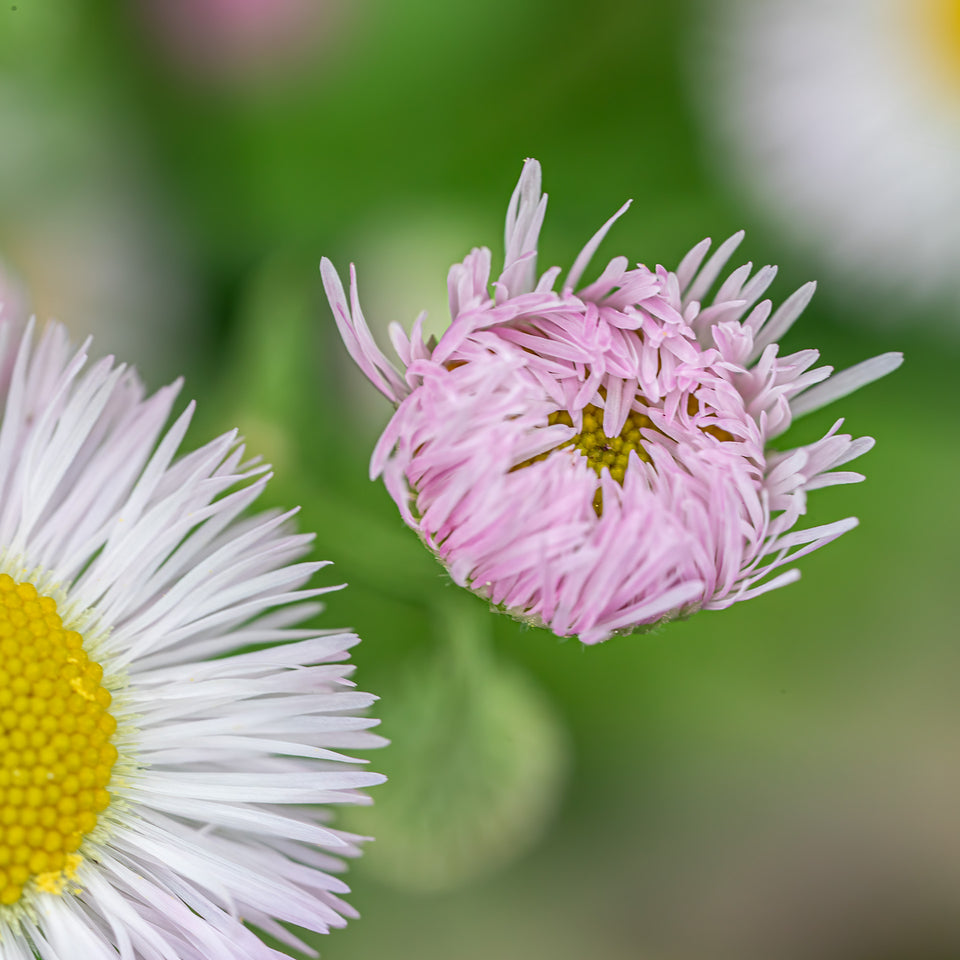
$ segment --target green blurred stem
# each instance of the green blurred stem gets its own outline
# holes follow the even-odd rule
[[[493,659],[491,637],[491,612],[481,607],[481,601],[460,587],[451,586],[443,591],[435,591],[431,606],[431,612],[442,656],[448,661],[451,671],[455,676],[472,677],[483,675],[490,667]]]

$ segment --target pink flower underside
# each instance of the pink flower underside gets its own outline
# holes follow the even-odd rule
[[[782,454],[766,450],[767,442],[789,427],[795,406],[811,410],[898,366],[898,354],[875,358],[829,380],[831,367],[811,368],[819,354],[811,349],[781,358],[776,341],[800,314],[814,292],[812,283],[801,288],[771,315],[770,301],[757,302],[777,271],[746,264],[729,275],[708,307],[699,305],[743,235],[732,236],[704,265],[709,240],[694,248],[675,272],[629,267],[625,257],[614,258],[596,281],[574,293],[573,288],[598,242],[625,206],[592,238],[558,293],[553,288],[560,271],[554,267],[535,282],[536,240],[546,203],[527,164],[508,213],[506,266],[489,297],[490,252],[480,247],[451,269],[448,284],[453,321],[436,345],[423,342],[421,316],[409,337],[394,323],[389,334],[404,370],[400,374],[376,346],[360,310],[352,267],[350,304],[329,260],[321,264],[325,285],[342,336],[355,361],[381,392],[398,405],[371,458],[371,477],[381,475],[405,519],[447,566],[454,579],[522,618],[588,643],[702,608],[722,608],[797,579],[795,569],[771,577],[781,566],[835,539],[857,523],[852,519],[795,531],[809,489],[863,479],[860,474],[833,469],[869,450],[873,440],[838,433],[842,419],[820,441]],[[654,425],[640,432],[649,463],[632,453],[622,486],[604,469],[600,480],[583,455],[560,447],[579,432],[587,403],[603,409],[603,433],[616,437],[631,410],[645,413]],[[548,415],[568,410],[575,426],[548,425]],[[594,508],[599,488],[603,510]]]

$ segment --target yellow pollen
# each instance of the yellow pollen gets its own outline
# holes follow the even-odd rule
[[[629,413],[619,434],[611,438],[603,432],[604,409],[588,403],[583,410],[581,431],[559,446],[515,465],[511,472],[544,460],[558,450],[573,448],[586,459],[591,469],[600,477],[604,468],[608,469],[612,479],[623,484],[631,453],[635,453],[640,460],[652,464],[652,459],[642,444],[641,430],[651,430],[657,433],[662,433],[647,415],[635,410]],[[736,439],[729,432],[711,423],[699,423],[698,429],[723,443]],[[558,410],[548,415],[548,425],[563,424],[573,428],[573,419],[567,410]],[[700,412],[700,403],[691,393],[687,398],[687,414],[692,418]],[[598,487],[592,503],[598,515],[602,515],[602,491]],[[605,398],[605,391],[601,388],[601,395]]]
[[[81,862],[78,849],[112,799],[107,789],[118,752],[110,741],[117,723],[108,710],[112,696],[101,684],[103,667],[87,658],[79,632],[64,629],[54,598],[38,594],[32,583],[16,581],[0,573],[0,905],[18,903],[28,882],[44,892],[61,893]]]
[[[582,428],[579,433],[566,442],[551,450],[524,461],[511,469],[516,470],[546,459],[556,450],[574,447],[585,459],[600,478],[604,467],[608,468],[612,478],[622,485],[628,464],[630,453],[634,451],[641,460],[651,463],[651,459],[642,445],[640,430],[644,428],[656,429],[648,416],[633,410],[628,416],[618,436],[608,437],[603,431],[603,409],[588,403],[583,411]],[[548,417],[548,425],[562,424],[573,427],[573,419],[566,410],[552,412]],[[602,493],[598,488],[592,504],[598,515],[602,515]]]
[[[651,459],[642,445],[640,430],[644,428],[653,428],[653,423],[647,415],[634,411],[629,414],[623,427],[616,437],[608,437],[603,431],[603,410],[589,403],[583,410],[582,428],[581,432],[556,449],[573,447],[582,454],[599,477],[604,467],[608,468],[611,478],[622,484],[629,461],[629,454],[634,451],[641,460],[651,463]],[[551,426],[558,423],[574,426],[570,414],[561,410],[549,415],[548,422]]]

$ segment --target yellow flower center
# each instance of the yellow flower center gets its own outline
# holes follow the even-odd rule
[[[653,426],[653,422],[645,415],[633,410],[628,416],[623,428],[616,437],[608,437],[603,431],[603,410],[589,403],[583,410],[582,430],[578,434],[556,449],[574,447],[586,458],[591,468],[600,476],[604,467],[608,468],[612,479],[622,484],[628,464],[630,452],[635,452],[642,461],[651,462],[651,458],[641,444],[640,428]],[[557,423],[573,426],[572,417],[565,411],[558,411],[549,415],[548,422],[551,426]]]
[[[86,655],[80,633],[64,629],[54,598],[39,594],[33,585],[0,573],[0,904],[10,905],[20,900],[25,886],[32,881],[38,890],[59,893],[82,859],[77,852],[84,837],[91,832],[112,798],[107,789],[118,753],[111,741],[117,723],[108,710],[112,696],[101,684],[103,668]]]
[[[603,431],[603,409],[588,403],[583,411],[582,428],[578,434],[559,446],[516,465],[511,470],[517,470],[543,460],[557,450],[574,447],[585,459],[600,478],[604,467],[608,468],[612,478],[622,485],[631,452],[635,452],[641,460],[651,463],[651,459],[642,445],[640,431],[641,427],[653,427],[653,422],[645,415],[632,410],[619,434],[609,438]],[[552,412],[548,417],[548,425],[561,423],[572,428],[573,420],[566,410]],[[602,514],[602,492],[598,489],[595,494],[593,504],[598,516]]]
[[[607,436],[603,430],[604,409],[589,403],[583,409],[581,430],[578,434],[554,448],[515,465],[511,472],[544,460],[558,450],[573,448],[586,459],[591,469],[600,477],[604,468],[608,469],[612,479],[622,485],[632,451],[643,461],[652,464],[652,458],[642,444],[641,428],[661,433],[648,416],[635,410],[630,412],[619,434],[613,437]],[[698,429],[722,442],[734,440],[733,435],[714,424],[699,425]],[[548,425],[562,424],[573,427],[573,419],[567,410],[558,410],[548,415]],[[687,412],[691,417],[699,412],[700,406],[696,396],[689,394],[686,403]],[[598,515],[602,515],[602,493],[598,487],[594,499],[594,508]]]

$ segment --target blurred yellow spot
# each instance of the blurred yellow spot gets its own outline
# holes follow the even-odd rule
[[[922,61],[936,73],[938,81],[960,89],[960,0],[919,0],[915,6],[913,2],[906,3],[906,15],[918,34]]]
[[[117,723],[108,710],[112,696],[101,684],[103,667],[87,658],[79,632],[64,629],[54,598],[38,594],[34,585],[0,573],[0,904],[16,904],[30,880],[42,892],[61,893],[66,882],[73,879],[82,858],[77,852],[83,838],[97,825],[98,816],[110,804],[109,783],[118,751],[110,741]]]

